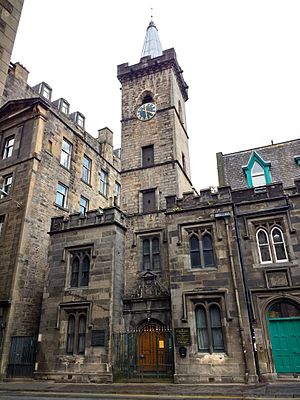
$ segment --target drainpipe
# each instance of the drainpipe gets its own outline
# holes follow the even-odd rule
[[[235,267],[233,259],[232,249],[230,239],[229,233],[228,218],[226,217],[224,218],[226,229],[226,233],[228,248],[230,263],[231,273],[233,284],[235,298],[237,309],[239,328],[241,342],[242,346],[244,363],[245,367],[245,382],[248,383],[249,379],[249,368],[247,356],[247,352],[245,342],[245,334],[243,325],[239,295],[236,278],[236,274]]]
[[[251,299],[247,276],[244,266],[243,254],[241,245],[240,232],[237,217],[236,207],[233,203],[232,207],[234,219],[234,223],[236,232],[237,244],[241,270],[244,290],[245,297],[248,317],[250,328],[251,337],[255,363],[256,373],[258,377],[259,381],[261,381],[259,362],[257,349],[255,333],[253,324],[254,322],[254,318],[253,307]]]

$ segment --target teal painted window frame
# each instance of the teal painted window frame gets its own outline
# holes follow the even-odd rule
[[[300,165],[300,155],[296,156],[295,155],[294,159],[297,164]]]
[[[242,167],[244,172],[246,176],[247,182],[249,188],[253,188],[254,186],[253,184],[251,172],[254,164],[256,162],[263,168],[266,182],[266,185],[271,184],[271,177],[270,170],[271,162],[267,162],[262,159],[257,152],[253,151],[251,155],[247,165]]]

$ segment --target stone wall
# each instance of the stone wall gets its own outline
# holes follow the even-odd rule
[[[44,291],[39,340],[38,369],[35,376],[40,379],[54,379],[58,381],[93,382],[108,382],[112,380],[112,369],[113,333],[119,331],[122,318],[121,300],[123,293],[123,266],[122,262],[124,241],[123,215],[117,209],[106,209],[101,213],[94,211],[88,212],[85,219],[75,214],[67,218],[56,218],[52,219],[51,238],[48,261],[49,269],[47,283]],[[68,317],[68,313],[83,309],[87,310],[88,320],[85,341],[86,345],[84,354],[67,354],[66,349]],[[70,287],[71,269],[69,254],[75,249],[79,250],[89,248],[91,252],[91,260],[88,287]],[[105,340],[100,346],[93,345],[92,341],[93,331],[105,330]]]

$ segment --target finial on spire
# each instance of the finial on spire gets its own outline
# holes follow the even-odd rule
[[[151,6],[151,19],[149,25],[148,25],[145,38],[142,52],[141,57],[149,56],[150,54],[151,58],[154,58],[162,55],[162,48],[159,37],[158,32],[158,31],[153,20],[153,9]]]

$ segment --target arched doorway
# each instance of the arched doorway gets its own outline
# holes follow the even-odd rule
[[[279,301],[271,305],[268,310],[267,317],[275,369],[277,373],[300,373],[300,306],[287,300]]]

